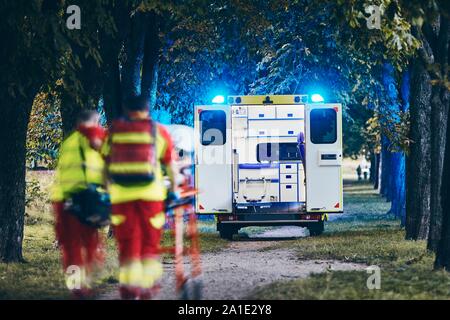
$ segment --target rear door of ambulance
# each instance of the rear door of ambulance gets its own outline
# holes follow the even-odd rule
[[[339,104],[322,104],[314,103],[312,104],[307,104],[305,110],[305,126],[306,132],[305,136],[306,180],[306,206],[307,212],[334,213],[343,212],[342,152],[342,106]]]
[[[196,213],[205,214],[232,213],[232,176],[231,153],[231,115],[229,105],[218,105],[200,106],[195,106],[194,125],[195,157],[195,184],[199,192],[196,198]]]

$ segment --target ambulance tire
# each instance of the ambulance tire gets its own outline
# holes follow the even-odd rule
[[[318,236],[322,234],[324,230],[324,221],[321,221],[317,222],[308,226],[308,231],[309,229],[310,236]]]
[[[225,239],[231,241],[233,240],[233,235],[238,232],[235,232],[234,228],[231,228],[227,226],[222,225],[219,231],[220,238]]]

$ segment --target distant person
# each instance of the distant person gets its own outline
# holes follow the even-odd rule
[[[121,299],[149,299],[156,294],[163,271],[159,256],[160,241],[165,220],[165,208],[164,203],[167,198],[176,199],[175,186],[175,172],[173,168],[173,144],[170,136],[164,127],[155,122],[150,118],[148,101],[142,97],[132,97],[126,101],[124,108],[127,114],[123,117],[113,121],[109,139],[103,150],[107,163],[107,173],[110,180],[109,190],[111,195],[113,232],[117,240],[119,252],[120,273],[119,278]],[[163,168],[166,172],[170,181],[170,191],[165,185],[163,175]]]
[[[92,296],[93,274],[102,262],[101,245],[98,229],[82,223],[67,205],[72,197],[81,191],[87,189],[89,185],[104,186],[104,161],[99,151],[106,135],[105,131],[99,124],[99,114],[94,111],[82,111],[78,117],[76,130],[65,139],[60,148],[58,163],[56,168],[55,179],[51,194],[51,198],[56,218],[56,236],[62,252],[62,259],[66,277],[66,283],[75,298],[87,298]]]
[[[300,157],[303,167],[305,174],[306,177],[306,167],[305,148],[305,136],[303,132],[300,132],[297,137],[298,148]]]
[[[361,174],[362,176],[362,170],[361,165],[357,165],[359,166],[356,168],[357,178],[358,176],[358,181],[362,180]]]
[[[366,165],[363,171],[363,174],[364,180],[367,180],[369,175],[370,171],[369,167]]]

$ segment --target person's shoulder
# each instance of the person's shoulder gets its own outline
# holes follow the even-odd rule
[[[159,133],[165,138],[171,138],[170,134],[166,127],[162,124],[157,122],[155,122],[157,126]]]
[[[67,135],[68,136],[64,139],[63,144],[70,144],[78,142],[82,135],[78,130],[75,130],[73,131]]]
[[[74,131],[68,134],[66,138],[62,141],[60,148],[60,152],[64,153],[67,150],[77,148],[82,142],[82,137],[81,133],[76,130],[74,130]]]

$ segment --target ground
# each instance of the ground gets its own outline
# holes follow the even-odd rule
[[[244,228],[234,242],[227,242],[220,239],[215,231],[214,222],[200,222],[202,252],[204,298],[219,299],[240,299],[244,298],[273,299],[450,299],[450,277],[448,273],[432,271],[434,255],[428,252],[424,241],[404,241],[404,230],[400,228],[400,222],[385,214],[390,206],[376,193],[368,183],[346,180],[344,189],[345,215],[333,216],[326,225],[324,234],[318,237],[310,237],[305,229],[293,227],[259,229],[255,228]],[[53,219],[46,195],[52,175],[49,171],[28,174],[29,181],[37,181],[30,184],[24,243],[24,256],[28,263],[20,264],[0,264],[0,299],[64,299],[69,297],[64,287],[63,276],[60,266],[59,253],[54,241]],[[117,299],[117,266],[114,240],[107,239],[107,263],[98,279],[99,299]],[[159,299],[173,299],[177,297],[174,291],[173,262],[167,256],[164,261],[166,275]],[[369,275],[365,269],[373,264],[381,269],[381,289],[369,290],[366,285]],[[346,173],[345,178],[350,180],[353,176],[354,163]],[[170,237],[166,234],[165,243],[169,243]]]
[[[332,260],[299,260],[294,249],[273,247],[274,243],[272,231],[267,231],[261,234],[253,235],[247,238],[242,235],[242,239],[227,244],[225,248],[211,252],[207,252],[202,255],[202,265],[203,299],[242,299],[246,297],[255,289],[278,280],[289,279],[306,278],[313,272],[317,273],[329,270],[363,270],[363,265]],[[178,297],[175,291],[174,265],[172,259],[168,259],[163,262],[166,275],[162,284],[162,290],[156,299],[174,299]],[[295,231],[278,228],[285,234],[296,236],[304,236],[303,228]],[[100,297],[102,299],[118,299],[117,289]],[[185,267],[189,267],[186,262]]]

